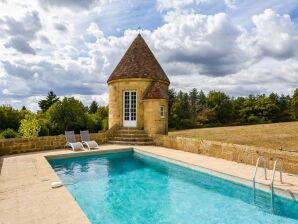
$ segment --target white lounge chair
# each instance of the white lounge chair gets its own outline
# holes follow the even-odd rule
[[[71,147],[73,151],[77,150],[78,149],[84,149],[84,147],[82,143],[80,142],[76,142],[74,131],[65,131],[65,135],[66,141],[65,147]]]
[[[85,147],[86,145],[89,150],[92,149],[98,149],[99,147],[96,141],[91,140],[90,138],[89,131],[80,131],[81,140],[83,145],[84,145]]]

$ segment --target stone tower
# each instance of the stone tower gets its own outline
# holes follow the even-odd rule
[[[168,87],[170,82],[167,76],[151,51],[141,35],[139,34],[132,43],[110,76],[107,82],[109,89],[109,127],[116,125],[123,127],[131,127],[139,129],[144,129],[149,135],[156,134],[167,134],[168,130]]]

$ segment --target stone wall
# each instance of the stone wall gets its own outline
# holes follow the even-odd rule
[[[294,152],[282,151],[265,148],[234,144],[217,142],[212,141],[189,138],[169,136],[165,135],[154,135],[153,137],[154,141],[157,145],[175,149],[204,155],[228,160],[251,165],[255,165],[257,157],[261,155],[267,159],[269,168],[272,169],[274,162],[277,158],[282,159],[283,165],[283,171],[291,173],[298,174],[298,153]]]
[[[43,137],[25,138],[2,139],[0,139],[0,156],[2,155],[22,153],[29,152],[41,151],[59,149],[63,149],[65,144],[65,137],[63,134],[58,136],[47,136]],[[102,144],[106,142],[110,136],[112,136],[115,131],[118,127],[116,126],[107,131],[100,133],[90,133],[91,140],[95,140],[98,144]],[[80,135],[76,135],[76,140],[80,142]]]
[[[152,99],[148,100],[144,100],[143,102],[145,114],[144,112],[144,129],[149,135],[156,134],[167,134],[168,130],[168,112],[167,114],[168,108],[168,101],[165,99]],[[164,113],[165,113],[163,118],[161,117],[160,112],[160,108],[162,105],[165,109]]]

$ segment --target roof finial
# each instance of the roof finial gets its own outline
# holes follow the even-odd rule
[[[142,27],[140,25],[138,28],[138,33],[140,36],[141,32],[142,31],[143,31]]]

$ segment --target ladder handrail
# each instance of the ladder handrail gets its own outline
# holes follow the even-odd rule
[[[264,163],[264,176],[265,180],[267,180],[267,176],[266,165],[267,162],[265,157],[261,156],[260,156],[257,158],[255,170],[253,180],[254,184],[255,182],[256,176],[260,159],[262,159]]]
[[[274,163],[274,165],[271,181],[271,186],[273,190],[273,187],[275,175],[277,164],[280,163],[280,182],[283,183],[282,178],[282,171],[283,173],[282,168],[282,160],[280,159],[276,159]]]

